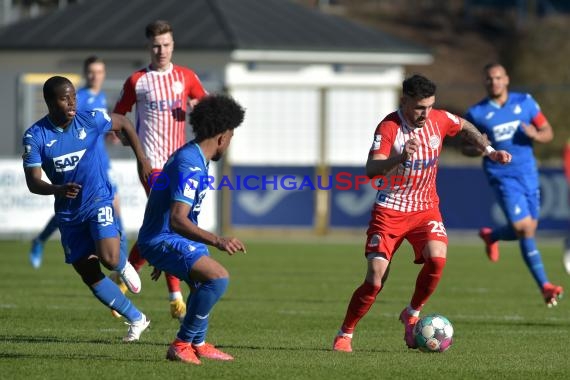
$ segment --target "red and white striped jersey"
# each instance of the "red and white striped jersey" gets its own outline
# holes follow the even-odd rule
[[[190,99],[200,99],[207,94],[196,74],[190,69],[172,64],[169,70],[163,71],[152,70],[150,66],[139,70],[132,74],[125,82],[119,99],[113,111],[123,115],[131,111],[132,107],[136,102],[136,130],[145,152],[150,160],[152,168],[161,169],[171,154],[186,142],[185,127],[187,106]]]
[[[444,137],[457,135],[461,128],[461,120],[458,116],[442,110],[432,109],[423,128],[417,128],[407,125],[400,111],[393,112],[384,118],[377,127],[375,131],[373,144],[370,150],[370,155],[381,154],[391,157],[402,153],[405,142],[414,137],[421,145],[411,159],[398,165],[388,174],[377,178],[376,184],[379,188],[376,199],[376,207],[382,207],[405,212],[428,210],[438,206],[439,200],[436,189],[436,178],[438,163]]]

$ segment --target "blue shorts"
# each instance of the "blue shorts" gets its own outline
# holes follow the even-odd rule
[[[513,223],[521,220],[529,216],[533,219],[537,220],[540,212],[540,191],[538,181],[536,177],[533,176],[529,177],[505,177],[500,179],[492,178],[490,183],[501,208],[509,222]]]
[[[160,270],[170,274],[189,284],[193,283],[189,276],[190,270],[197,260],[204,256],[209,256],[207,245],[184,238],[177,234],[162,234],[160,239],[154,239],[158,242],[149,244],[138,242],[139,249],[142,257],[146,259],[151,265]]]
[[[61,242],[64,250],[66,263],[74,263],[80,259],[96,253],[95,242],[102,239],[119,237],[119,230],[114,215],[114,211],[111,203],[101,203],[99,207],[93,208],[83,223],[71,224],[59,223],[59,227],[61,235]]]

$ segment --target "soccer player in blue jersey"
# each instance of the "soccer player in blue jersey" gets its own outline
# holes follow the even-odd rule
[[[232,356],[219,350],[205,341],[209,318],[212,308],[225,291],[228,284],[229,275],[226,269],[209,255],[208,244],[232,255],[239,251],[245,252],[245,245],[239,239],[219,236],[198,227],[198,216],[209,185],[208,168],[210,161],[218,161],[227,149],[235,130],[243,121],[244,111],[240,105],[231,98],[223,95],[208,95],[195,106],[190,115],[190,121],[196,138],[175,151],[168,160],[151,188],[142,226],[139,232],[138,243],[141,254],[154,268],[153,279],[157,280],[162,270],[188,283],[192,290],[187,300],[187,309],[176,338],[167,351],[167,359],[200,364],[200,358],[220,360],[233,360]]]
[[[483,158],[483,169],[509,224],[493,229],[487,227],[480,229],[479,236],[485,241],[487,257],[495,263],[499,258],[498,240],[518,240],[523,259],[539,288],[548,307],[555,306],[564,289],[549,282],[535,238],[538,221],[540,204],[539,193],[539,179],[536,161],[533,152],[533,143],[547,143],[553,139],[553,130],[537,103],[529,93],[508,92],[509,78],[504,67],[498,63],[490,63],[483,68],[487,97],[468,109],[466,119],[472,122],[488,139],[495,148],[509,151],[512,155],[512,162],[507,166],[498,165],[487,157]],[[483,154],[466,145],[462,151],[468,155]]]
[[[101,58],[94,56],[90,56],[84,60],[83,70],[85,86],[77,90],[76,94],[77,100],[76,110],[81,111],[97,110],[103,112],[107,112],[107,100],[106,95],[102,88],[106,76],[105,63]],[[32,266],[37,269],[41,266],[43,255],[43,247],[45,242],[58,228],[55,214],[49,221],[37,237],[32,240],[32,246],[29,255],[29,259]],[[121,231],[121,252],[127,255],[128,241],[124,232],[120,216],[119,200],[117,192],[116,185],[113,183],[115,194],[113,205],[116,213],[115,218]],[[109,159],[104,142],[105,140],[101,139],[99,144],[101,149],[101,158],[105,167],[109,172],[111,168]],[[114,133],[108,133],[107,140],[114,141],[113,136],[116,140]]]
[[[119,232],[112,207],[113,190],[101,160],[99,140],[109,131],[119,131],[125,135],[135,154],[143,177],[148,177],[151,169],[130,120],[121,115],[104,113],[97,111],[76,111],[76,95],[74,85],[65,77],[53,76],[44,83],[43,94],[49,113],[25,131],[23,139],[24,150],[23,161],[26,182],[30,192],[42,195],[55,195],[54,208],[60,232],[66,263],[71,264],[96,297],[106,306],[116,311],[129,321],[129,330],[123,341],[136,341],[151,322],[124,295],[115,283],[102,273],[101,264],[108,269],[118,271],[132,293],[140,292],[141,282],[137,273],[120,252]],[[43,170],[51,183],[42,180]]]

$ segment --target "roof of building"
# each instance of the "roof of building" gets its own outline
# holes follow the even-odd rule
[[[430,54],[426,48],[392,36],[381,31],[286,0],[135,0],[85,0],[44,16],[9,25],[0,30],[0,49],[36,50],[71,49],[139,49],[145,45],[144,27],[150,22],[157,19],[169,20],[173,28],[177,49],[232,51],[237,49],[244,50],[340,51],[359,52],[416,54]]]

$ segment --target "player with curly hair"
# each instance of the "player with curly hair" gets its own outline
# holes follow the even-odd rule
[[[213,95],[204,97],[193,109],[190,120],[196,138],[175,151],[152,186],[138,240],[141,256],[154,266],[153,279],[157,280],[162,270],[188,283],[192,291],[187,300],[187,309],[176,338],[167,351],[167,359],[200,364],[200,358],[220,360],[233,360],[232,356],[219,350],[205,341],[209,318],[212,308],[225,291],[229,280],[229,275],[226,269],[209,255],[208,244],[232,255],[239,251],[245,252],[245,245],[237,238],[220,236],[198,227],[198,218],[209,184],[208,169],[210,161],[218,161],[229,147],[234,131],[243,121],[244,109],[230,97],[222,95]]]

